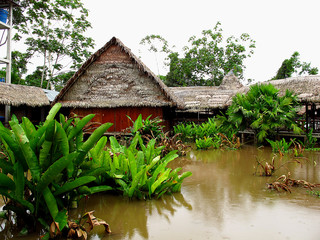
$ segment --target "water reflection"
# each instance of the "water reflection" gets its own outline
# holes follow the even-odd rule
[[[266,184],[272,182],[281,175],[290,172],[292,178],[305,180],[314,183],[320,183],[320,153],[305,153],[309,160],[301,159],[301,163],[291,163],[276,171],[272,177],[263,177],[255,175],[256,158],[263,162],[272,160],[273,154],[269,148],[260,149],[248,146],[238,151],[194,151],[186,158],[177,159],[176,164],[193,173],[191,177],[184,180],[181,193],[165,196],[158,200],[151,200],[145,201],[131,200],[118,196],[103,194],[92,196],[87,200],[81,202],[79,209],[71,212],[71,217],[76,218],[87,211],[95,210],[95,216],[106,220],[111,226],[112,234],[108,235],[103,233],[103,227],[96,227],[88,239],[94,240],[109,239],[115,240],[160,239],[246,239],[303,239],[314,240],[319,239],[320,211],[320,199],[311,195],[303,188],[294,188],[291,193],[270,191],[266,188]],[[276,164],[278,166],[292,159],[291,155],[281,159],[277,157]]]

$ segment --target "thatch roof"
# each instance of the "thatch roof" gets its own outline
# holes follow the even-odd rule
[[[19,85],[4,83],[0,82],[0,104],[5,105],[15,106],[19,106],[24,105],[34,107],[49,106],[50,104],[48,99],[46,95],[42,89],[37,87],[29,86]]]
[[[185,105],[184,109],[192,112],[203,111],[213,109],[223,109],[228,107],[231,103],[232,98],[242,86],[243,86],[235,75],[231,71],[231,73],[225,76],[220,86],[212,86],[208,87],[204,86],[184,87],[171,87],[170,89]]]
[[[320,75],[312,75],[310,76],[303,76],[288,78],[287,79],[273,80],[267,82],[265,83],[270,83],[280,90],[278,94],[283,95],[287,89],[294,92],[302,102],[309,102],[320,103]]]
[[[90,57],[69,80],[52,103],[61,102],[64,107],[101,108],[126,107],[148,106],[148,107],[171,106],[182,106],[178,99],[171,93],[166,85],[148,68],[118,39],[114,37]]]
[[[9,7],[10,4],[12,4],[14,8],[15,7],[19,7],[19,6],[15,1],[9,0],[0,0],[0,6],[1,8],[8,7]]]

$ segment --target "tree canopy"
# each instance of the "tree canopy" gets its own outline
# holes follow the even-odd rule
[[[20,4],[21,8],[14,8],[14,27],[16,31],[14,38],[15,41],[19,41],[24,43],[26,47],[26,51],[16,51],[16,55],[21,61],[13,61],[13,69],[20,78],[26,73],[26,64],[31,62],[35,64],[35,71],[30,75],[25,83],[41,87],[49,88],[49,86],[59,88],[59,81],[53,81],[57,76],[68,72],[78,67],[86,59],[91,55],[89,51],[94,45],[93,39],[84,35],[87,29],[91,27],[90,23],[87,19],[88,15],[88,11],[80,0],[48,0],[44,1],[30,0],[15,1]]]
[[[224,76],[231,70],[237,75],[239,79],[244,79],[243,74],[245,67],[244,60],[249,57],[254,53],[255,41],[250,38],[249,34],[245,33],[241,34],[238,38],[231,36],[225,39],[224,41],[223,32],[220,21],[211,30],[202,30],[202,36],[200,37],[193,36],[189,38],[189,42],[190,46],[184,46],[181,55],[177,52],[170,49],[167,41],[159,35],[149,35],[141,40],[141,44],[149,45],[149,51],[158,52],[163,52],[167,54],[167,64],[169,67],[169,71],[163,79],[168,86],[211,86],[220,85]],[[160,43],[160,48],[155,44],[156,40]]]
[[[300,55],[296,50],[289,59],[285,59],[278,70],[276,76],[272,78],[272,80],[289,78],[290,77],[295,73],[298,75],[308,74],[309,75],[314,75],[318,74],[319,69],[315,67],[311,67],[311,63],[303,62],[302,63],[299,59]]]

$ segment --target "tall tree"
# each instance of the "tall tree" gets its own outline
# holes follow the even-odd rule
[[[84,60],[90,56],[89,48],[93,48],[94,44],[93,39],[84,35],[87,29],[91,27],[90,23],[87,19],[88,15],[88,11],[80,0],[47,0],[43,1],[31,0],[22,0],[18,1],[22,8],[16,8],[14,13],[15,19],[14,25],[17,32],[13,39],[17,41],[23,41],[27,47],[24,60],[30,62],[35,62],[35,59],[40,57],[42,63],[38,64],[36,74],[39,78],[39,70],[41,73],[40,77],[36,83],[37,86],[50,88],[48,86],[54,83],[50,80],[62,72],[68,70],[77,68]],[[47,81],[46,86],[44,83],[47,74]]]
[[[301,56],[298,52],[294,52],[290,58],[283,61],[280,68],[278,70],[276,76],[272,78],[272,80],[289,78],[290,77],[295,73],[298,75],[306,74],[310,75],[314,75],[318,74],[319,69],[315,67],[311,67],[311,63],[303,62],[301,62],[299,58]]]
[[[218,22],[212,30],[204,30],[201,37],[192,36],[189,40],[190,46],[183,47],[183,55],[181,58],[179,53],[168,49],[168,43],[161,37],[156,37],[159,35],[151,35],[144,38],[141,44],[150,44],[150,50],[155,52],[160,51],[168,53],[168,60],[169,71],[165,79],[165,83],[170,86],[187,86],[204,85],[211,86],[220,85],[224,76],[231,70],[238,75],[239,79],[243,79],[243,72],[245,68],[244,60],[249,57],[254,53],[255,43],[246,32],[241,34],[239,38],[231,36],[224,40],[223,33],[220,22]],[[151,40],[160,40],[161,47],[158,49],[152,44]]]

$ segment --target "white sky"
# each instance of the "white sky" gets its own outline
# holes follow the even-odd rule
[[[200,36],[202,30],[212,29],[219,20],[222,24],[223,34],[225,38],[231,35],[238,37],[242,33],[248,33],[256,42],[255,54],[245,62],[247,68],[245,72],[245,78],[251,78],[257,81],[266,81],[275,75],[283,60],[290,57],[294,51],[300,52],[300,61],[311,62],[311,66],[320,68],[320,36],[319,32],[320,18],[320,0],[195,0],[156,0],[119,0],[115,1],[101,0],[82,0],[86,7],[90,12],[89,20],[92,24],[92,29],[88,31],[88,35],[94,39],[96,44],[95,51],[100,48],[114,36],[120,39],[135,55],[140,56],[142,60],[154,73],[158,74],[157,66],[154,55],[143,52],[139,54],[139,49],[144,49],[139,43],[142,38],[150,34],[159,34],[169,41],[169,45],[176,45],[178,51],[187,44],[187,40],[193,35]],[[160,66],[160,73],[165,74],[164,68]]]

